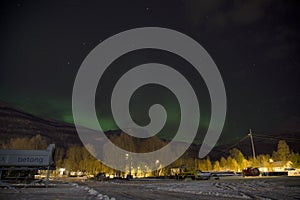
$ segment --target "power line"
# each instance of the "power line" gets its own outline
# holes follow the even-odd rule
[[[230,148],[234,147],[241,142],[247,138],[248,138],[248,135],[246,135],[238,141],[237,142],[226,149],[227,150],[232,149]]]
[[[283,140],[298,141],[300,141],[300,140],[299,138],[285,137],[280,137],[268,135],[254,134],[252,135],[255,137],[265,139],[270,139]]]
[[[248,138],[248,135],[245,135],[245,136],[232,145],[223,150],[216,150],[219,152],[223,153],[225,155],[224,153],[226,153],[231,149],[236,146],[238,145],[236,144],[238,144],[247,138]]]
[[[284,137],[279,137],[266,134],[265,135],[259,134],[253,134],[251,131],[252,137],[259,139],[276,140],[285,140],[291,143],[298,142],[300,141],[300,138]],[[226,153],[231,149],[236,146],[243,141],[248,138],[250,133],[249,133],[243,137],[236,142],[225,149],[223,150],[215,150],[222,153]],[[262,140],[260,140],[256,142],[260,142]],[[252,152],[253,154],[253,150],[252,148]]]

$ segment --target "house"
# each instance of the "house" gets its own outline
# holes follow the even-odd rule
[[[259,168],[260,172],[281,172],[288,171],[285,169],[290,168],[291,168],[292,164],[292,162],[290,161],[278,161],[274,162],[271,158],[268,164],[268,166],[262,166]]]
[[[271,170],[275,172],[279,172],[286,171],[285,169],[287,168],[291,168],[292,166],[292,162],[290,161],[277,161],[275,162],[271,162],[270,165]]]

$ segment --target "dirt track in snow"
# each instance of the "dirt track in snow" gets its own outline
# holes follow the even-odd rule
[[[244,178],[198,181],[155,180],[110,181],[106,182],[96,182],[92,181],[68,183],[57,182],[48,188],[39,187],[27,188],[19,188],[20,192],[18,193],[10,189],[6,189],[0,188],[0,199],[11,199],[15,200],[20,199],[91,199],[106,199],[111,198],[128,200],[129,199],[178,199],[182,200],[187,199],[211,199],[215,200],[222,199],[228,199],[232,200],[237,199],[300,199],[300,177],[277,177],[275,178]]]

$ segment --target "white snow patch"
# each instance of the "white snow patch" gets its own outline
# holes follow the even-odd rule
[[[93,189],[91,189],[87,192],[92,195],[97,195],[99,193],[95,190]]]
[[[99,199],[103,199],[103,195],[102,194],[98,194],[97,197]]]
[[[173,183],[166,185],[154,186],[156,185],[145,185],[146,187],[155,188],[161,190],[169,191],[173,192],[186,193],[198,194],[202,195],[213,196],[231,198],[235,198],[250,199],[252,198],[248,196],[243,193],[239,192],[239,190],[237,190],[237,187],[231,185],[223,184],[212,182],[184,182],[180,183]]]
[[[84,187],[82,188],[86,191],[90,190],[90,188],[88,187]]]

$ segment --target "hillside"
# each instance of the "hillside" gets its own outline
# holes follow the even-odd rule
[[[0,131],[1,143],[4,143],[12,138],[23,137],[31,137],[37,134],[42,135],[48,143],[55,143],[56,145],[65,149],[72,144],[82,145],[82,144],[78,136],[74,125],[63,122],[53,120],[39,117],[26,113],[7,104],[0,102]],[[280,139],[285,139],[292,150],[296,152],[300,152],[299,137],[299,127],[298,118],[294,118],[280,125],[280,133],[277,133],[265,135],[254,135],[255,150],[257,154],[271,154],[273,150],[276,150],[278,141]],[[126,141],[131,140],[137,145],[133,150],[137,152],[145,152],[153,150],[149,148],[149,144],[156,144],[150,148],[158,149],[167,144],[169,141],[162,140],[154,136],[148,139],[141,139],[133,138],[124,133],[119,130],[109,131],[106,134],[112,141],[122,148],[129,150],[130,147],[126,146]],[[239,149],[247,156],[251,156],[251,145],[249,137],[245,137],[240,142],[238,141],[232,144],[222,145],[216,146],[209,155],[212,160],[217,159],[228,154],[228,150],[234,147]],[[198,154],[199,146],[195,145],[192,145],[186,154],[194,158]]]
[[[70,144],[81,144],[76,132],[74,125],[49,119],[41,118],[22,111],[0,102],[0,133],[1,141],[5,142],[12,138],[23,137],[31,137],[37,134],[41,135],[45,138],[48,143],[54,143],[65,148]]]

